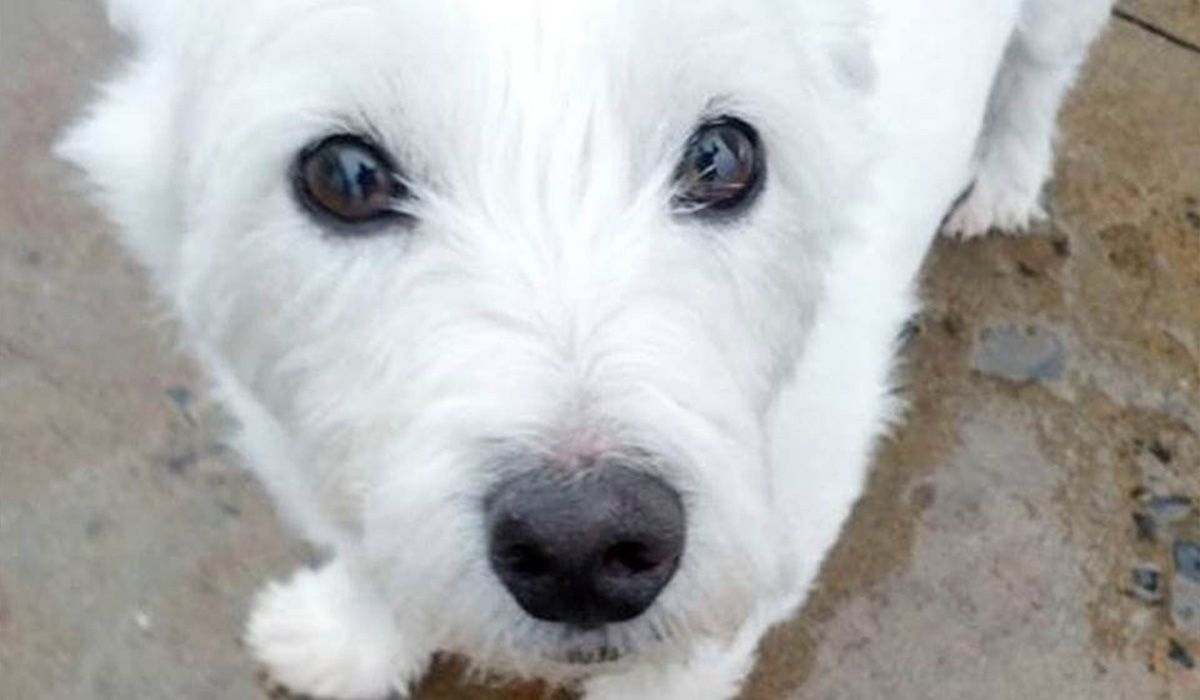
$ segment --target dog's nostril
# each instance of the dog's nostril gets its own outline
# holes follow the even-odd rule
[[[623,576],[637,575],[654,569],[663,563],[663,558],[655,556],[650,548],[645,543],[630,541],[623,541],[611,546],[603,555],[602,564],[605,572],[610,575]]]
[[[500,555],[506,565],[514,574],[529,577],[540,577],[548,575],[554,571],[554,564],[550,556],[536,547],[527,545],[514,545]]]

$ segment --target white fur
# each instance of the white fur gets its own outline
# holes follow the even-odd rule
[[[943,232],[952,237],[972,238],[986,233],[992,228],[1013,232],[1025,231],[1031,223],[1047,217],[1040,200],[1043,185],[1051,174],[1053,163],[1052,147],[1056,117],[1064,95],[1076,77],[1088,46],[1108,16],[1110,3],[1069,0],[1040,0],[1025,2],[992,90],[984,125],[975,155],[975,179],[972,191],[947,220]]]
[[[317,570],[301,569],[285,584],[270,584],[259,596],[247,628],[246,641],[255,656],[270,668],[277,681],[291,688],[300,688],[317,696],[364,700],[385,696],[392,691],[406,692],[410,684],[425,668],[424,661],[433,650],[411,647],[422,640],[403,637],[392,620],[388,604],[371,588],[359,585],[364,577],[344,559],[337,559]]]
[[[946,233],[971,237],[995,225],[1020,228],[1039,212],[1038,196],[1048,174],[1055,112],[1108,8],[1109,0],[575,0],[455,0],[111,0],[113,22],[136,40],[135,57],[60,150],[87,172],[132,252],[150,269],[242,428],[240,447],[291,523],[334,556],[325,567],[269,587],[256,604],[246,639],[277,679],[297,690],[333,698],[373,698],[410,687],[437,649],[467,654],[478,666],[582,684],[590,700],[725,700],[737,693],[762,633],[798,606],[861,490],[875,438],[898,414],[890,388],[895,336],[915,305],[912,285],[928,243],[951,202],[973,180],[976,188],[947,222]],[[525,615],[487,567],[480,500],[515,456],[572,457],[634,446],[651,451],[688,505],[688,543],[679,574],[642,618],[587,634],[571,634]],[[294,203],[286,173],[305,144],[340,130],[368,132],[398,158],[418,196],[416,228],[358,240],[333,239]],[[703,117],[736,113],[759,128],[769,160],[767,186],[748,215],[716,226],[670,215],[670,176],[683,144]],[[568,652],[602,647],[622,651],[620,661],[582,667],[559,662]]]

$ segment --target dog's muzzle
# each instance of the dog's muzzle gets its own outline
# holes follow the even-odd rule
[[[490,565],[523,610],[536,619],[587,629],[634,619],[647,610],[674,576],[683,553],[686,529],[684,507],[679,493],[659,478],[625,466],[608,464],[567,476],[548,468],[522,473],[499,484],[485,500]]]

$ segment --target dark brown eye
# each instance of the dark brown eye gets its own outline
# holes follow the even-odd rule
[[[306,208],[318,216],[339,224],[354,226],[376,223],[403,217],[398,205],[410,195],[387,156],[375,145],[357,136],[335,135],[324,139],[304,149],[298,157],[293,173],[297,195]]]
[[[750,125],[739,119],[731,117],[721,117],[701,125],[686,144],[683,156],[675,172],[676,192],[673,203],[676,214],[688,216],[721,216],[735,214],[743,210],[754,200],[760,189],[764,173],[764,165],[757,133]]]

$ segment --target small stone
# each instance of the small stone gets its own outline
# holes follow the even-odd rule
[[[1179,576],[1183,577],[1195,583],[1200,584],[1200,546],[1190,542],[1181,541],[1174,545],[1173,552],[1176,568]]]
[[[897,339],[897,345],[900,353],[906,352],[912,345],[915,340],[921,335],[922,331],[920,321],[917,317],[913,317],[906,322],[900,332]]]
[[[94,516],[85,523],[85,532],[88,537],[94,539],[100,537],[104,532],[107,526],[103,516]]]
[[[1200,547],[1191,542],[1176,542],[1173,548],[1173,554],[1176,572],[1170,586],[1171,592],[1170,612],[1175,627],[1183,633],[1200,637]]]
[[[1139,540],[1147,542],[1155,541],[1157,534],[1157,527],[1154,519],[1144,513],[1134,513],[1132,517],[1134,523],[1135,531]]]
[[[1157,496],[1144,495],[1141,499],[1145,514],[1153,521],[1156,528],[1161,529],[1166,529],[1187,519],[1195,512],[1195,505],[1189,497],[1175,495]]]
[[[1156,604],[1162,601],[1163,597],[1161,572],[1156,567],[1150,566],[1144,566],[1133,569],[1132,574],[1133,587],[1131,591],[1133,596],[1147,604]]]
[[[165,461],[165,465],[169,472],[175,475],[182,475],[188,472],[199,460],[199,456],[195,450],[190,449],[186,449],[176,454],[168,455]]]
[[[1163,464],[1167,464],[1171,463],[1173,456],[1172,452],[1161,441],[1157,440],[1152,441],[1149,447],[1151,454]]]
[[[191,393],[189,389],[183,386],[170,386],[165,392],[175,405],[182,410],[186,410],[191,399]]]
[[[1200,585],[1182,577],[1177,577],[1172,580],[1170,602],[1170,612],[1173,623],[1178,630],[1192,636],[1200,636]]]
[[[1171,639],[1168,653],[1168,657],[1171,661],[1184,668],[1190,670],[1195,668],[1195,660],[1189,651],[1177,640]]]
[[[960,318],[953,314],[948,314],[941,319],[941,327],[946,334],[951,337],[958,337],[963,329],[963,323]]]
[[[1200,213],[1193,211],[1189,211],[1184,215],[1193,228],[1200,230]]]
[[[165,393],[176,409],[189,425],[195,426],[196,422],[191,409],[193,396],[191,392],[187,387],[177,385],[166,388]]]
[[[142,632],[147,633],[151,630],[152,624],[152,620],[149,614],[143,610],[138,610],[134,615],[134,621],[137,626]]]
[[[971,362],[974,369],[985,374],[1020,383],[1054,381],[1062,378],[1066,371],[1067,353],[1065,345],[1059,336],[1049,329],[1041,326],[1008,324],[988,327],[982,330],[973,351]]]
[[[931,483],[922,483],[913,488],[910,494],[910,502],[915,510],[919,512],[925,512],[933,505],[937,497],[937,491],[935,486]]]

